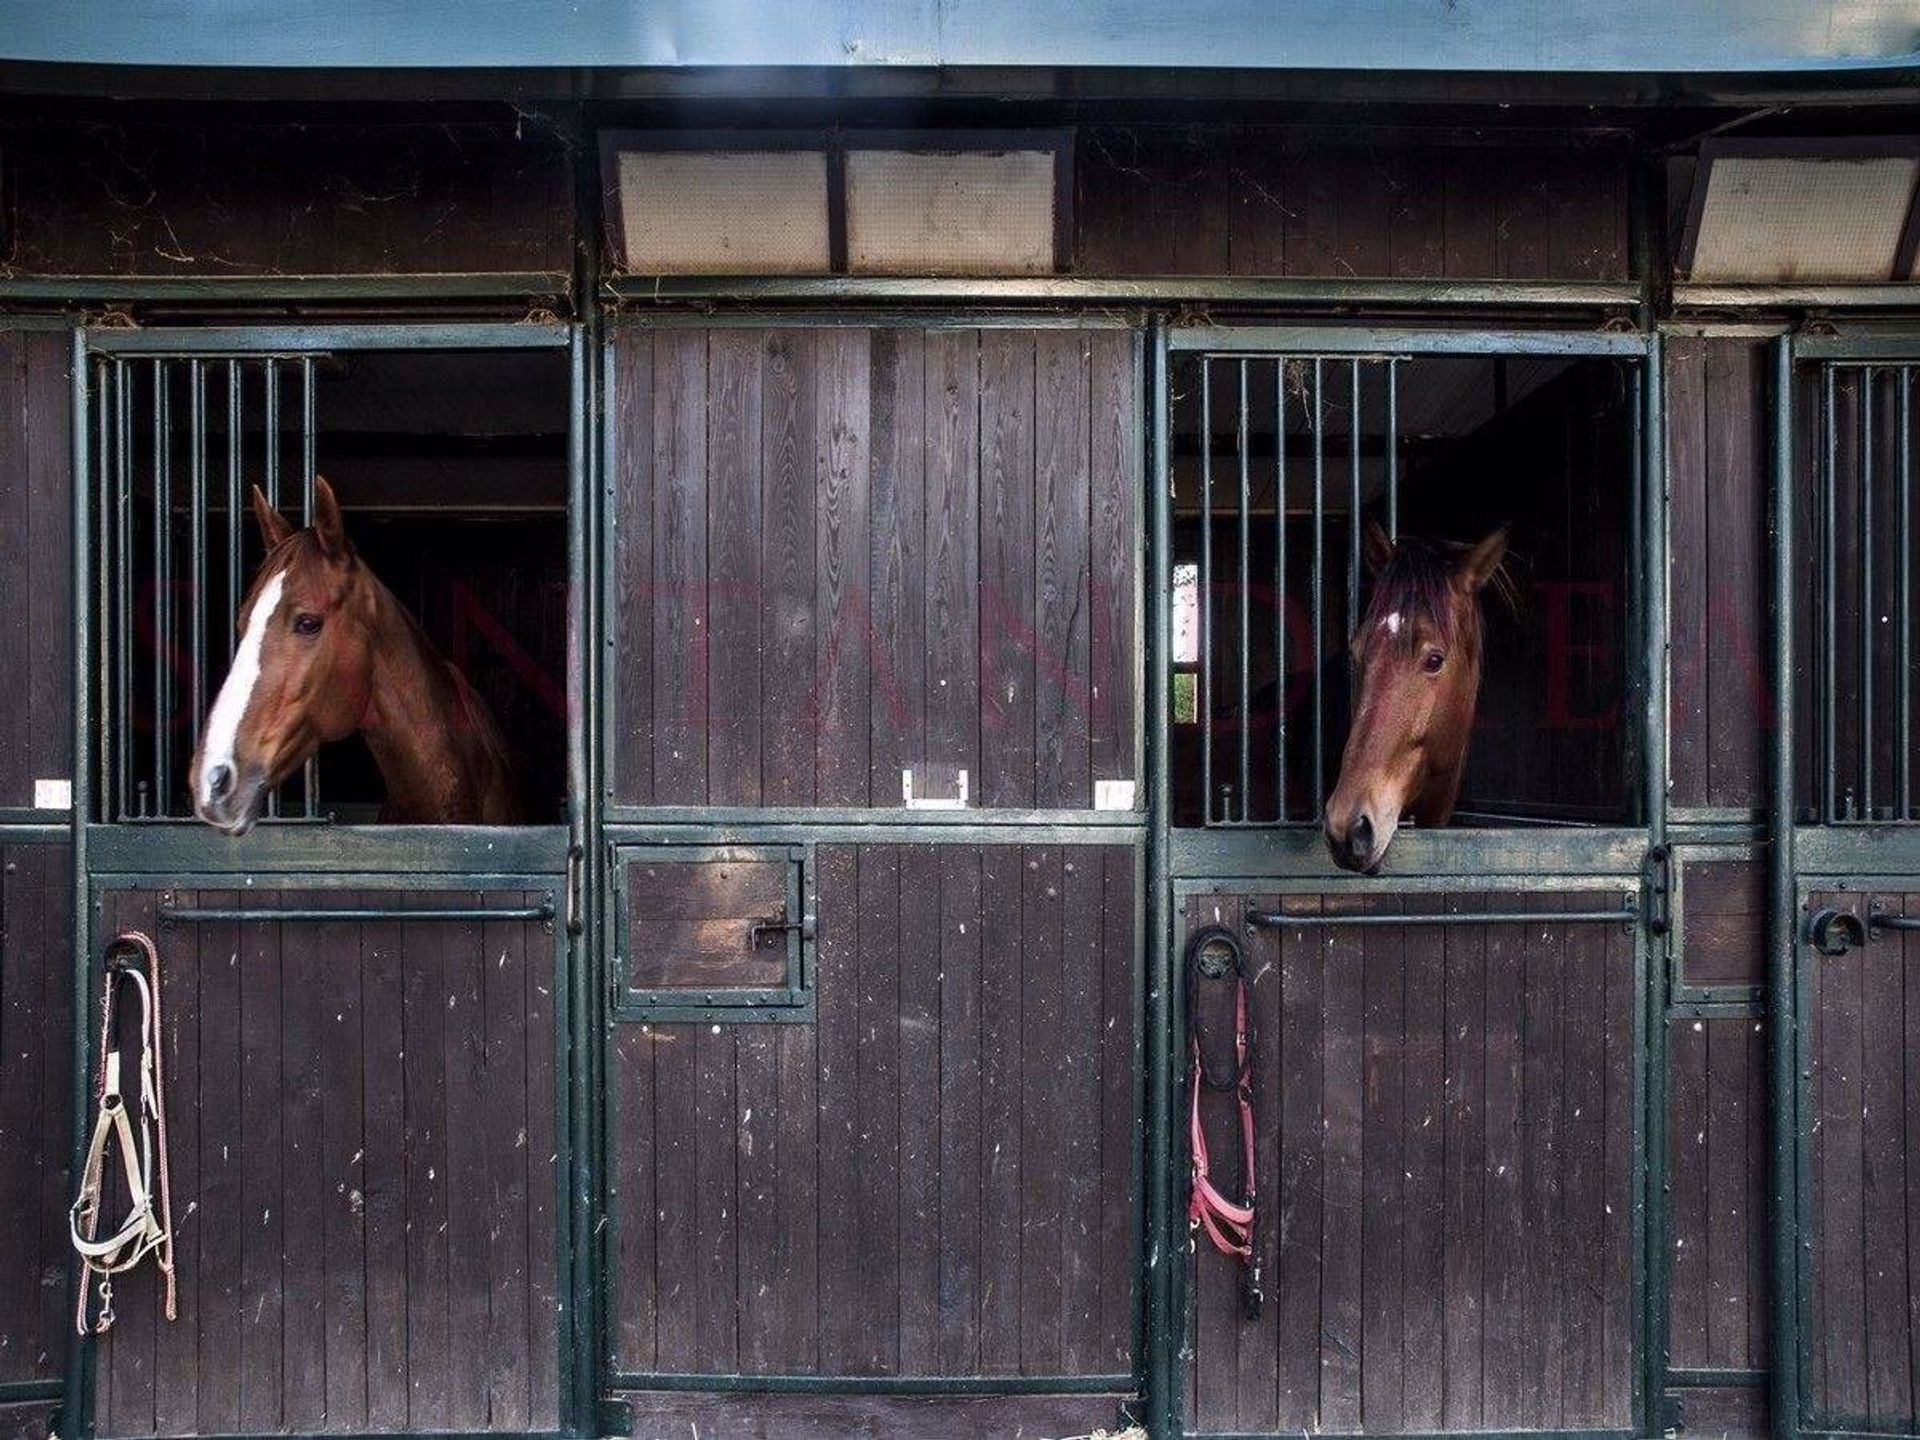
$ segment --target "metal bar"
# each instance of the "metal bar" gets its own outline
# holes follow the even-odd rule
[[[1177,1289],[1184,1266],[1172,1202],[1175,1154],[1172,1044],[1177,988],[1172,982],[1172,904],[1170,874],[1170,765],[1172,521],[1168,331],[1162,320],[1152,330],[1152,435],[1147,562],[1152,580],[1147,586],[1147,770],[1150,788],[1147,840],[1145,959],[1146,1138],[1142,1356],[1146,1396],[1154,1434],[1175,1434],[1181,1423],[1179,1338],[1182,1333]]]
[[[1320,303],[1454,306],[1499,304],[1520,307],[1631,307],[1640,299],[1641,287],[1633,283],[1580,283],[1516,281],[1406,281],[1317,278],[1157,277],[1137,280],[1076,277],[925,278],[885,277],[688,277],[635,275],[609,278],[602,290],[612,300],[633,303],[712,301],[955,304],[1011,305],[1071,301],[1108,304],[1173,302]]]
[[[936,1375],[864,1376],[797,1374],[760,1375],[623,1372],[607,1376],[610,1390],[693,1392],[705,1394],[758,1393],[833,1395],[966,1395],[989,1394],[1017,1396],[1130,1394],[1136,1382],[1135,1375],[1000,1375],[984,1378]]]
[[[523,272],[473,273],[448,272],[412,275],[304,275],[127,277],[111,275],[15,276],[0,281],[0,298],[16,301],[80,301],[219,300],[223,301],[426,300],[512,299],[551,300],[566,296],[570,279],[564,272]]]
[[[315,453],[315,362],[312,354],[301,357],[302,421],[302,526],[312,526],[315,495],[316,460]],[[303,810],[306,819],[317,818],[319,813],[319,788],[318,757],[317,752],[304,763],[302,788]]]
[[[132,535],[131,376],[134,370],[124,360],[113,361],[116,439],[111,493],[116,535],[113,562],[116,602],[113,624],[116,785],[116,819],[132,815],[132,622]]]
[[[1566,924],[1637,924],[1641,916],[1636,908],[1625,907],[1613,910],[1549,912],[1504,911],[1500,912],[1425,912],[1332,914],[1320,913],[1299,914],[1274,911],[1248,911],[1246,924],[1264,928],[1373,926],[1463,926],[1493,924],[1539,924],[1552,926]]]
[[[238,609],[245,592],[242,568],[243,505],[242,494],[242,445],[244,425],[244,394],[241,367],[236,359],[225,361],[227,374],[227,559],[228,581],[226,643],[229,665],[238,644],[237,625]]]
[[[1859,557],[1861,590],[1858,640],[1860,672],[1860,815],[1863,820],[1873,820],[1874,771],[1873,714],[1875,578],[1874,555],[1875,544],[1873,494],[1875,462],[1874,403],[1875,371],[1870,367],[1861,372],[1859,418]]]
[[[172,716],[170,669],[174,638],[172,581],[170,373],[166,360],[152,361],[154,430],[152,445],[154,469],[153,523],[154,587],[153,745],[152,814],[165,815],[170,805],[170,737]]]
[[[134,355],[215,358],[276,355],[287,358],[338,351],[469,350],[563,348],[569,344],[569,328],[565,324],[532,322],[487,323],[340,325],[336,324],[103,330],[89,332],[88,343],[95,352]]]
[[[91,565],[94,577],[93,632],[97,637],[96,670],[97,695],[105,700],[113,694],[114,661],[111,632],[114,597],[112,589],[113,519],[112,491],[114,426],[112,419],[117,400],[112,380],[114,365],[104,357],[92,358],[92,392],[88,399],[96,432],[91,458],[100,481],[107,486],[108,502],[99,504],[94,518],[95,536]],[[82,735],[93,732],[96,783],[107,787],[112,770],[113,749],[118,738],[111,723],[94,723],[91,715],[76,716]],[[109,796],[75,790],[73,798],[77,809],[110,812]],[[82,569],[88,557],[76,554],[74,564]],[[76,374],[75,387],[80,390],[81,382]],[[78,648],[77,654],[93,647]]]
[[[1837,647],[1835,591],[1838,579],[1836,542],[1837,428],[1834,367],[1828,366],[1823,370],[1824,458],[1822,477],[1822,560],[1823,648],[1819,679],[1822,690],[1822,747],[1824,763],[1823,813],[1827,823],[1838,821],[1836,723],[1837,686],[1836,665]]]
[[[1628,331],[1578,330],[1450,330],[1328,325],[1315,327],[1294,326],[1196,327],[1179,329],[1169,340],[1175,351],[1205,351],[1219,358],[1284,353],[1297,358],[1347,359],[1356,355],[1380,360],[1418,354],[1579,356],[1584,355],[1645,356],[1651,345],[1651,336]]]
[[[190,491],[189,500],[190,636],[188,717],[191,754],[197,752],[206,702],[207,638],[207,562],[206,545],[208,521],[206,431],[206,388],[205,363],[198,360],[189,362],[190,410]]]
[[[184,923],[330,923],[404,921],[436,921],[459,922],[492,921],[553,921],[557,912],[554,904],[550,901],[538,905],[492,909],[481,907],[431,907],[397,908],[360,907],[339,909],[196,906],[159,906],[155,913],[160,920]]]
[[[1283,824],[1288,821],[1287,766],[1287,721],[1290,696],[1290,678],[1287,653],[1289,636],[1290,612],[1286,583],[1287,499],[1287,423],[1286,390],[1288,363],[1284,358],[1274,362],[1276,396],[1275,417],[1276,421],[1275,540],[1274,587],[1276,697],[1275,701],[1276,821]]]
[[[1202,745],[1203,824],[1214,822],[1213,752],[1213,664],[1216,636],[1213,623],[1211,494],[1212,490],[1211,360],[1203,356],[1200,363],[1201,381],[1201,562],[1199,580],[1201,611],[1199,658],[1199,711]]]
[[[1898,795],[1898,820],[1904,822],[1913,819],[1911,799],[1911,694],[1913,683],[1912,654],[1912,464],[1911,407],[1913,366],[1900,366],[1895,373],[1899,376],[1899,468],[1898,668],[1896,780]]]
[[[1244,822],[1250,818],[1250,747],[1252,720],[1250,680],[1251,633],[1250,628],[1250,538],[1251,520],[1248,361],[1239,361],[1238,425],[1239,471],[1238,515],[1239,559],[1237,579],[1240,614],[1238,645],[1239,657],[1240,706],[1238,730],[1239,819]],[[1225,818],[1232,818],[1230,805]]]
[[[95,783],[87,730],[96,723],[91,656],[94,623],[107,624],[106,609],[94,613],[88,603],[90,570],[96,566],[104,577],[109,563],[104,548],[90,557],[79,540],[89,534],[95,482],[86,437],[89,402],[101,407],[100,436],[106,436],[105,391],[89,397],[85,332],[74,329],[70,352],[71,402],[74,421],[70,440],[72,473],[71,532],[75,542],[70,577],[75,642],[72,658],[74,772],[69,832],[71,851],[71,955],[84,958],[91,955],[90,861],[88,839]],[[70,1176],[84,1174],[91,1111],[93,1006],[91,965],[83,959],[67,965],[72,1022],[69,1103]],[[65,1339],[61,1405],[54,1429],[64,1436],[85,1437],[93,1434],[94,1349],[69,1333]],[[66,1276],[65,1314],[73,1313],[79,1297],[77,1267],[62,1266]],[[108,368],[104,363],[93,372],[102,379]],[[100,516],[103,532],[108,521],[104,505]],[[104,471],[106,459],[104,448],[98,457]]]
[[[1386,367],[1387,389],[1387,430],[1386,447],[1387,475],[1386,482],[1387,532],[1390,540],[1397,540],[1399,532],[1398,503],[1398,420],[1397,373],[1400,360],[1395,357],[1388,360]]]
[[[1350,372],[1348,566],[1346,589],[1346,615],[1345,632],[1350,636],[1360,622],[1361,531],[1362,485],[1360,443],[1362,361],[1357,358],[1350,362]],[[1350,690],[1358,679],[1350,667]]]
[[[1311,621],[1312,631],[1309,656],[1312,669],[1313,717],[1312,735],[1313,751],[1313,780],[1312,815],[1318,818],[1325,801],[1323,659],[1324,637],[1323,623],[1325,576],[1324,528],[1325,437],[1324,432],[1324,361],[1317,357],[1313,361],[1313,394],[1312,441],[1314,460]]]
[[[280,424],[279,357],[269,356],[263,362],[264,387],[263,410],[263,427],[265,492],[270,506],[277,512],[281,511],[280,464]],[[268,818],[279,818],[281,814],[281,791],[276,785],[267,795],[265,813]]]
[[[1773,641],[1772,666],[1773,724],[1770,755],[1768,1009],[1766,1032],[1771,1122],[1769,1167],[1770,1229],[1770,1351],[1772,1372],[1771,1427],[1776,1440],[1796,1440],[1799,1428],[1798,1323],[1798,1253],[1796,1155],[1798,1137],[1796,1066],[1795,972],[1798,946],[1793,778],[1794,767],[1793,704],[1795,560],[1793,463],[1794,341],[1786,336],[1773,343],[1772,562]]]

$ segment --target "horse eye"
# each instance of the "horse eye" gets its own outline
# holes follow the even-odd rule
[[[312,636],[318,634],[322,627],[323,621],[320,615],[309,613],[301,613],[294,619],[293,628],[295,633],[304,636]]]
[[[1445,657],[1443,653],[1438,651],[1431,651],[1424,656],[1422,664],[1425,673],[1432,674],[1438,673],[1444,665]]]

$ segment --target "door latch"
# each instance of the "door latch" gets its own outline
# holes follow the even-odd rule
[[[787,907],[783,904],[772,915],[752,921],[749,931],[749,944],[757,948],[764,936],[771,934],[786,934],[797,930],[804,941],[813,941],[815,934],[815,916],[806,913],[795,919],[789,919]]]

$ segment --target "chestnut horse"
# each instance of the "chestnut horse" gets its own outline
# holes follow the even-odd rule
[[[312,527],[296,530],[254,486],[253,507],[268,553],[238,614],[239,640],[231,667],[212,706],[189,775],[198,818],[236,837],[252,827],[271,792],[327,742],[362,733],[386,785],[381,819],[397,823],[513,824],[520,816],[505,744],[492,717],[466,680],[433,647],[414,619],[360,559],[345,534],[337,499],[328,481],[316,477]]]
[[[1358,696],[1335,787],[1324,807],[1323,834],[1334,861],[1350,871],[1376,873],[1404,815],[1424,827],[1448,824],[1456,802],[1479,693],[1484,633],[1480,593],[1500,572],[1508,541],[1504,528],[1469,546],[1403,537],[1396,542],[1370,522],[1366,534],[1367,559],[1374,576],[1371,600],[1352,637],[1351,652],[1359,677]]]

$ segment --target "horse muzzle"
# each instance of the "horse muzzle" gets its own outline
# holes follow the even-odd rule
[[[1374,818],[1365,807],[1354,810],[1339,824],[1330,814],[1322,829],[1331,858],[1342,868],[1355,873],[1373,875],[1379,872],[1388,846],[1397,828],[1397,824],[1376,825]]]
[[[195,788],[195,814],[200,820],[234,838],[244,835],[254,826],[263,808],[268,788],[264,774],[248,771],[238,771],[234,766],[222,763],[210,767]]]

